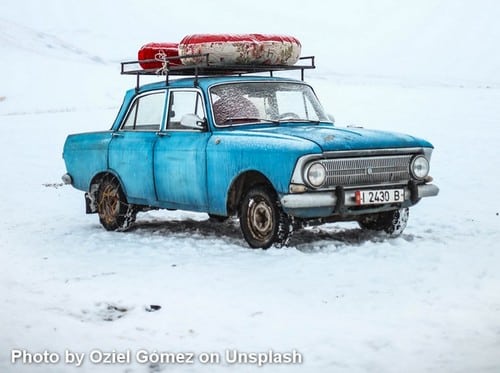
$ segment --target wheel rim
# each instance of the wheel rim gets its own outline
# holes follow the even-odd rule
[[[109,224],[114,222],[119,213],[120,203],[120,198],[118,190],[115,186],[111,185],[106,185],[102,193],[101,198],[99,205],[100,216],[105,222]]]
[[[272,234],[274,226],[273,221],[273,211],[271,206],[265,201],[255,201],[249,206],[248,213],[248,225],[252,234],[256,239],[260,240],[264,240],[269,238]]]

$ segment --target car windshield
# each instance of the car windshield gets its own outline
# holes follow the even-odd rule
[[[307,122],[316,122],[329,121],[311,87],[305,84],[290,82],[243,82],[223,84],[212,87],[210,91],[213,114],[216,125],[221,126],[228,126],[236,124],[258,123]]]

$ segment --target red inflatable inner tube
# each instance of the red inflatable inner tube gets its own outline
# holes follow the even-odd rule
[[[163,62],[162,58],[167,57],[179,57],[178,47],[178,43],[169,43],[165,42],[159,43],[153,42],[144,45],[139,49],[138,54],[138,58],[140,66],[144,69],[161,69],[163,66]],[[168,61],[170,66],[177,66],[181,65],[181,61],[178,59],[172,59]],[[146,60],[154,60],[156,61],[142,62]]]
[[[193,44],[217,42],[257,42],[255,43],[272,41],[279,42],[287,42],[296,44],[300,46],[301,45],[298,39],[292,36],[283,35],[267,34],[195,34],[191,35],[186,35],[179,44]]]
[[[292,65],[296,63],[300,57],[301,47],[299,40],[292,36],[269,34],[192,34],[184,37],[179,44],[179,53],[181,57],[208,54],[208,65],[215,65],[248,64],[279,65]],[[186,65],[201,64],[206,63],[207,59],[202,57],[188,57],[182,59],[182,63]]]

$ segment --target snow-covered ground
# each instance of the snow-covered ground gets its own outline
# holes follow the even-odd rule
[[[500,12],[496,2],[426,1],[404,4],[396,1],[312,2],[305,11],[298,2],[255,2],[252,6],[217,0],[188,6],[201,11],[193,15],[178,2],[134,1],[109,2],[68,0],[8,1],[0,3],[0,192],[4,196],[0,218],[0,372],[202,372],[237,371],[294,372],[499,372],[500,368],[500,205],[498,196],[500,161],[500,53],[496,47],[500,29],[494,22]],[[248,250],[235,221],[217,225],[208,221],[206,215],[183,212],[152,212],[139,215],[136,227],[128,233],[110,233],[101,228],[95,215],[85,215],[82,193],[58,183],[65,170],[61,155],[64,138],[70,133],[109,128],[126,89],[134,84],[133,78],[119,77],[117,60],[134,57],[138,47],[147,41],[176,41],[189,32],[278,32],[296,35],[303,41],[305,53],[318,55],[318,69],[305,75],[339,125],[351,124],[410,133],[430,140],[436,146],[430,170],[441,190],[439,197],[425,200],[411,210],[409,225],[401,238],[393,239],[361,232],[355,224],[330,224],[296,233],[287,249]],[[229,364],[223,360],[226,349],[244,352],[300,352],[303,363],[275,365]],[[17,349],[35,353],[52,352],[63,359],[66,349],[85,355],[81,368],[61,361],[55,364],[11,364],[11,353]],[[137,362],[137,352],[163,352],[194,353],[195,364],[161,364]],[[100,356],[98,351],[132,354],[130,363],[91,363]],[[221,356],[220,363],[202,364],[203,352]],[[326,52],[320,35],[332,35],[332,49]]]

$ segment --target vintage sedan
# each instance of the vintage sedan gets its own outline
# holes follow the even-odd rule
[[[438,195],[438,190],[428,173],[433,146],[429,142],[409,135],[356,128],[338,128],[325,112],[312,87],[303,81],[273,76],[273,65],[261,68],[272,73],[264,75],[246,74],[261,71],[256,66],[232,68],[185,68],[180,66],[162,81],[144,85],[139,84],[140,70],[128,72],[137,75],[137,86],[127,92],[116,119],[108,131],[69,135],[65,143],[63,155],[67,170],[62,180],[85,192],[87,213],[98,213],[101,224],[108,230],[127,230],[135,220],[136,213],[149,209],[178,209],[208,213],[215,221],[234,216],[238,217],[244,238],[251,248],[267,248],[274,244],[280,246],[287,243],[293,231],[311,222],[357,221],[362,228],[385,232],[389,235],[399,235],[407,224],[408,208],[426,197]]]

